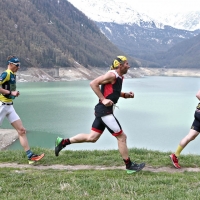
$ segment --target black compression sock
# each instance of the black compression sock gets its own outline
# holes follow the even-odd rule
[[[129,157],[127,158],[129,159],[123,159],[124,162],[126,166],[126,168],[130,168],[130,167],[132,163]]]
[[[67,145],[71,144],[70,140],[69,139],[65,139],[62,141],[62,145],[65,147]]]

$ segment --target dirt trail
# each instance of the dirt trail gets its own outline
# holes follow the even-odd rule
[[[65,170],[87,170],[91,169],[96,170],[103,170],[116,169],[120,169],[125,170],[125,167],[123,166],[117,166],[113,167],[105,166],[101,166],[83,165],[51,165],[47,166],[41,165],[34,165],[11,163],[0,163],[0,168],[6,168],[4,167],[11,168],[26,169],[28,168],[42,170],[48,169]],[[178,173],[186,171],[191,172],[200,172],[200,168],[186,168],[176,169],[172,167],[158,167],[158,168],[146,165],[143,171],[158,172],[159,172]]]
[[[50,166],[45,165],[41,165],[38,163],[35,165],[22,164],[12,163],[0,163],[0,168],[8,167],[9,168],[19,168],[17,169],[29,168],[41,170],[46,169],[66,170],[79,170],[90,169],[99,170],[116,169],[120,169],[125,170],[125,167],[123,166],[117,166],[111,167],[107,166],[103,166],[83,165],[48,165]],[[1,129],[0,138],[0,150],[4,149],[15,141],[18,137],[17,133],[15,130],[11,129]],[[162,172],[175,173],[187,171],[190,172],[200,172],[200,168],[187,168],[175,169],[173,166],[169,167],[154,167],[147,165],[143,170],[143,171],[158,172]]]

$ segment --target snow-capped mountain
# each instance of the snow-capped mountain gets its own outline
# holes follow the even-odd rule
[[[110,0],[67,0],[72,4],[81,11],[88,17],[92,20],[98,22],[111,22],[119,24],[137,24],[139,25],[141,21],[147,22],[151,22],[153,21],[157,28],[163,28],[164,25],[168,25],[178,29],[188,30],[192,31],[200,28],[200,12],[178,13],[169,13],[167,14],[160,12],[160,15],[156,15],[152,13],[144,13],[138,12],[135,8],[134,4],[130,2],[128,5],[122,1]]]
[[[163,28],[164,25],[154,19],[143,13],[140,13],[136,10],[128,5],[121,3],[117,2],[114,0],[68,0],[68,1],[81,11],[89,18],[94,21],[99,22],[110,22],[120,24],[128,24],[130,25],[134,23],[139,25],[141,21],[147,22],[151,23],[153,20],[157,28]]]
[[[160,21],[166,25],[169,25],[178,29],[190,30],[191,31],[195,30],[200,29],[200,11],[196,11],[194,12],[180,13],[172,14],[167,16],[163,16],[163,14],[160,18]]]
[[[94,21],[104,35],[119,49],[124,52],[127,56],[131,56],[140,61],[146,66],[156,67],[162,65],[162,60],[158,65],[158,59],[163,60],[165,56],[164,52],[166,52],[173,47],[180,43],[188,40],[196,36],[200,33],[200,12],[181,13],[175,14],[170,11],[167,15],[160,9],[160,15],[151,11],[148,13],[139,12],[133,4],[133,0],[126,3],[122,0],[67,0],[79,10],[83,12],[88,18]],[[179,54],[180,49],[176,49]],[[168,57],[169,61],[172,58]]]

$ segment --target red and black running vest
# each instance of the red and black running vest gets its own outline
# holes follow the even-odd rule
[[[117,76],[116,77],[115,82],[113,84],[109,83],[107,84],[101,85],[101,91],[105,98],[108,99],[112,100],[115,105],[117,103],[119,98],[121,94],[122,85],[123,79],[123,77],[119,76],[117,72],[114,70],[109,71],[113,73]],[[111,106],[107,106],[107,107],[103,104],[102,104],[99,99],[99,103],[95,106],[95,114],[97,117],[101,117],[106,115],[114,113],[113,112],[113,105]]]

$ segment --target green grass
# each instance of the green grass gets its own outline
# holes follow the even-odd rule
[[[131,174],[127,174],[125,170],[113,169],[115,170],[63,170],[47,169],[43,170],[34,168],[0,168],[0,199],[7,200],[50,200],[54,199],[59,200],[75,199],[87,200],[85,199],[114,200],[128,199],[141,200],[174,200],[190,200],[199,199],[200,195],[200,172],[186,172],[178,173],[162,172],[156,173],[143,170],[138,173]],[[32,148],[36,154],[43,152],[47,155],[39,162],[35,165],[52,165],[56,164],[69,165],[93,165],[116,166],[123,166],[123,162],[117,150],[103,151],[61,151],[59,157],[55,157],[53,150],[37,148]],[[170,152],[163,153],[156,151],[150,151],[143,149],[130,149],[130,155],[133,161],[144,162],[149,166],[158,167],[172,167],[171,163],[169,159]],[[27,164],[27,159],[24,151],[9,151],[0,151],[0,163],[12,163]],[[180,156],[180,162],[182,167],[200,167],[200,160],[199,156],[191,155]]]

